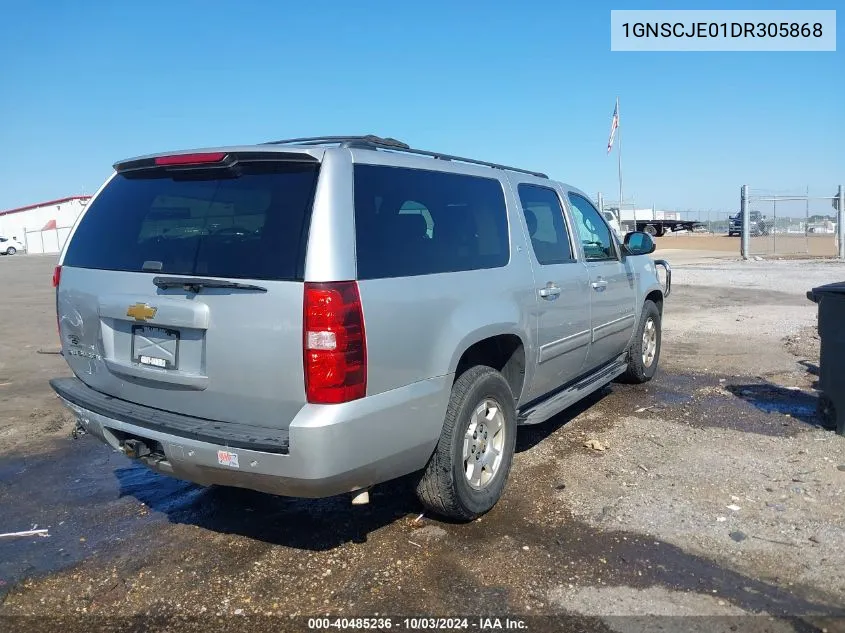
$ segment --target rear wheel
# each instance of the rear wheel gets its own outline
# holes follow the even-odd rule
[[[653,237],[657,236],[658,231],[654,225],[648,224],[643,231]]]
[[[507,382],[499,372],[488,366],[474,366],[458,378],[453,386],[444,424],[438,444],[417,485],[416,492],[421,502],[427,509],[450,518],[467,521],[486,513],[497,503],[504,489],[513,459],[516,436],[516,416],[513,395]]]
[[[15,255],[17,251],[16,250],[15,248],[10,246],[7,250],[6,253],[8,255]]]
[[[661,327],[661,316],[656,304],[650,300],[646,300],[643,306],[641,318],[629,349],[627,370],[622,377],[623,382],[638,384],[650,381],[656,373],[659,359],[662,338]]]

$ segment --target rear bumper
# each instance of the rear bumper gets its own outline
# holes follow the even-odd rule
[[[340,405],[305,405],[290,424],[287,431],[206,421],[139,406],[100,394],[75,378],[56,379],[50,383],[65,405],[74,412],[85,431],[124,453],[123,441],[128,438],[147,440],[156,447],[152,454],[138,458],[153,470],[203,485],[221,485],[247,488],[275,494],[300,497],[324,497],[360,489],[416,471],[424,467],[438,441],[445,414],[452,376],[442,376]]]

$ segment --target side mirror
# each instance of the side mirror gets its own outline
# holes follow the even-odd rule
[[[627,234],[624,239],[624,245],[626,254],[633,256],[643,255],[647,255],[652,253],[656,250],[656,246],[652,237],[648,233],[642,232],[632,232]]]

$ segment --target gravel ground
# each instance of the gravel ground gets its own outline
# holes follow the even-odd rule
[[[728,429],[718,426],[701,428],[701,421],[664,420],[645,412],[639,416],[624,417],[597,438],[615,453],[598,464],[590,455],[578,453],[566,462],[575,478],[593,473],[592,488],[558,492],[575,517],[601,530],[627,530],[652,535],[689,553],[709,557],[726,566],[769,582],[823,587],[833,595],[845,596],[845,558],[836,546],[845,542],[845,522],[841,521],[845,500],[842,472],[836,468],[845,461],[845,441],[827,431],[817,430],[788,435],[758,433],[748,429]],[[644,420],[648,420],[648,434],[641,433]],[[731,399],[735,396],[727,393],[712,398]],[[786,548],[794,550],[790,556],[783,556]],[[774,462],[772,455],[786,457]]]
[[[462,526],[423,516],[405,480],[378,487],[369,506],[353,509],[344,497],[310,502],[225,489],[204,489],[152,473],[88,438],[69,440],[70,421],[48,391],[46,378],[66,372],[59,357],[34,353],[55,346],[49,258],[21,257],[0,259],[0,279],[10,300],[0,306],[0,320],[13,336],[0,339],[0,508],[0,532],[48,526],[49,539],[0,540],[0,616],[85,616],[64,622],[62,632],[92,629],[96,616],[181,614],[215,618],[194,622],[228,631],[241,616],[266,615],[272,619],[243,626],[240,630],[304,630],[305,624],[290,617],[320,614],[372,616],[376,614],[568,616],[571,630],[610,631],[655,630],[655,621],[632,616],[661,615],[662,630],[845,630],[845,440],[820,427],[815,415],[814,369],[818,363],[818,341],[814,339],[815,307],[803,294],[811,287],[845,278],[845,267],[832,263],[711,261],[675,264],[674,291],[667,301],[661,374],[646,386],[613,385],[547,423],[521,430],[513,472],[503,501],[480,521]],[[42,620],[3,620],[19,629]],[[533,631],[556,620],[531,620]],[[800,618],[772,622],[766,615]]]
[[[794,357],[781,341],[787,337],[809,333],[815,330],[817,306],[806,298],[806,292],[814,287],[845,279],[845,266],[835,261],[786,261],[770,260],[742,262],[734,259],[684,264],[674,268],[674,293],[667,304],[667,317],[664,325],[665,343],[663,365],[679,372],[698,371],[746,374],[751,370],[759,375],[774,374],[793,367]]]
[[[54,439],[64,436],[72,423],[72,416],[56,404],[55,398],[45,384],[52,377],[71,374],[62,358],[54,353],[38,352],[57,352],[59,343],[56,325],[55,298],[50,284],[55,259],[48,256],[26,256],[0,257],[0,286],[4,295],[0,305],[0,412],[0,454],[19,448],[27,451],[40,450],[46,446],[44,439]]]

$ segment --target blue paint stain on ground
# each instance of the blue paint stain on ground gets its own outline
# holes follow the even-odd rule
[[[702,375],[659,373],[651,383],[626,388],[635,392],[640,403],[640,415],[655,415],[695,427],[715,427],[773,436],[788,436],[818,428],[824,428],[823,422],[817,412],[818,398],[816,393],[798,389],[783,387],[762,380],[737,382],[735,378]],[[626,387],[615,386],[614,390],[622,390]]]
[[[23,578],[41,575],[71,566],[98,552],[132,539],[137,530],[155,523],[168,523],[167,512],[191,504],[202,489],[189,483],[156,474],[143,466],[135,464],[109,447],[85,437],[80,440],[61,440],[51,451],[27,456],[7,454],[0,465],[0,533],[24,531],[36,527],[49,529],[49,537],[0,538],[0,598]],[[141,489],[150,503],[143,506],[132,493]]]
[[[813,405],[803,405],[790,402],[770,402],[763,401],[753,403],[754,406],[766,413],[778,413],[798,418],[814,417],[816,414],[816,407]]]
[[[791,389],[764,382],[728,386],[727,390],[756,409],[766,414],[779,414],[790,417],[812,427],[822,427],[822,421],[817,413],[818,401],[818,396],[798,389]]]

